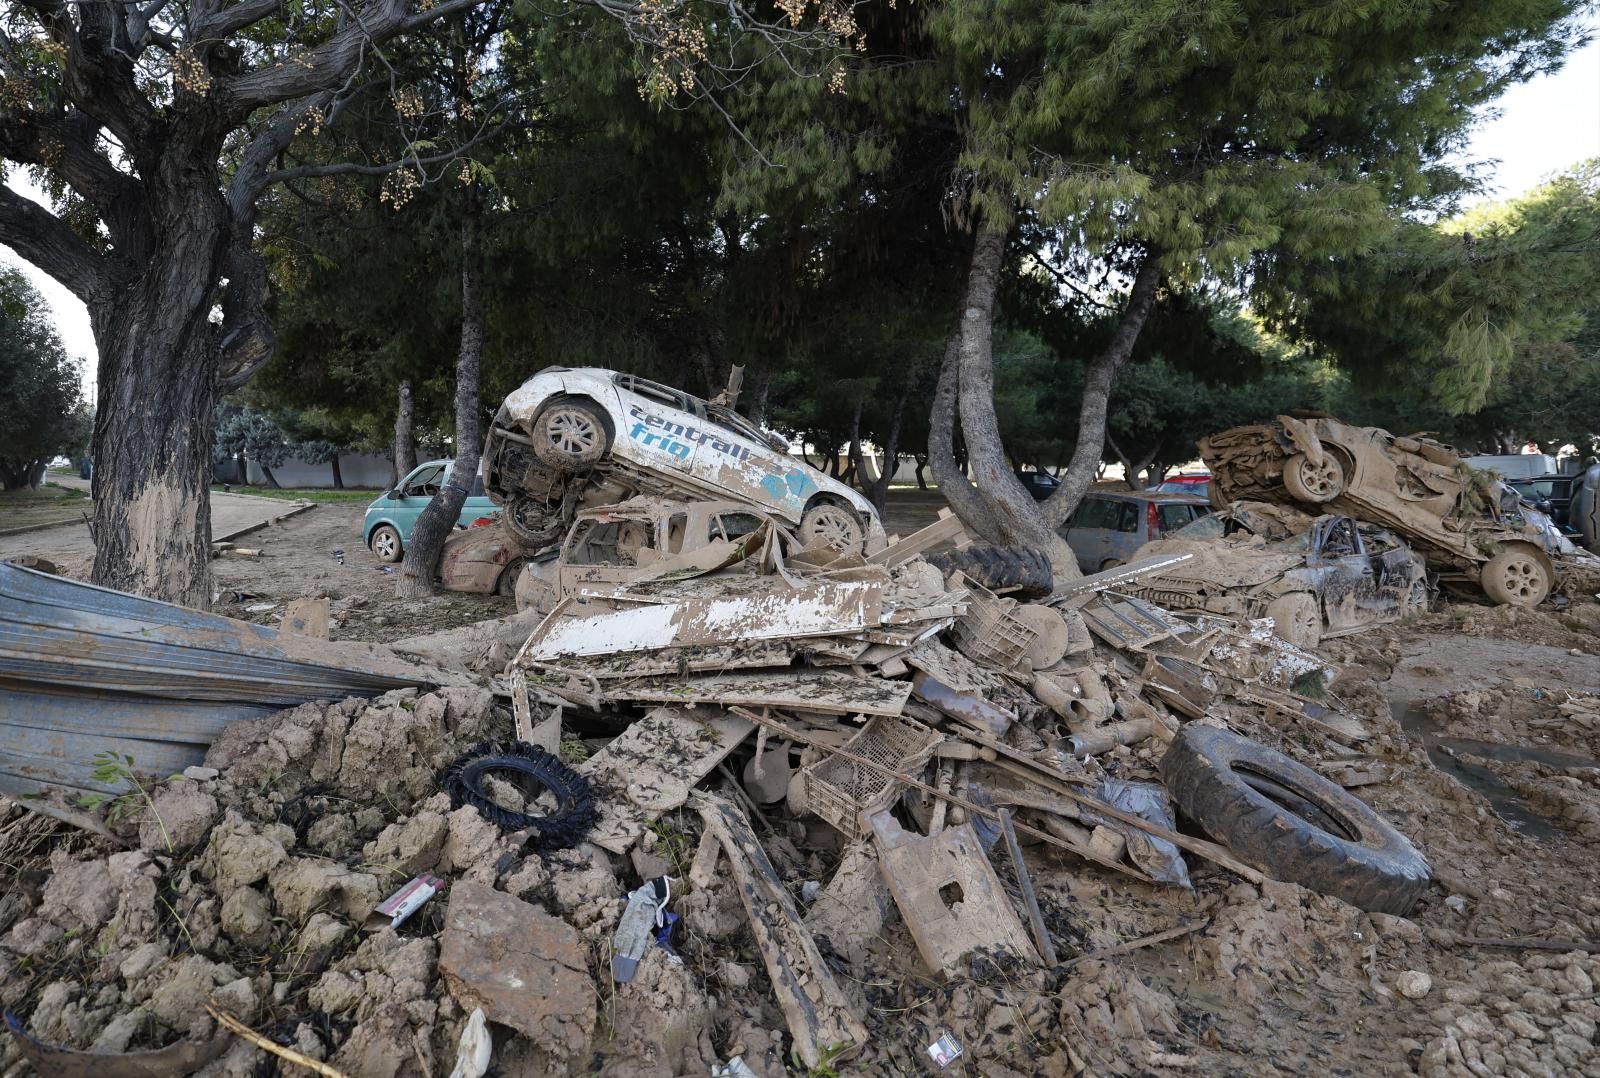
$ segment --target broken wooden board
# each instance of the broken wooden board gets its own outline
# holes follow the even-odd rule
[[[935,974],[962,975],[964,958],[976,949],[1004,950],[1026,961],[1038,963],[1037,952],[1001,885],[970,822],[946,828],[936,836],[925,837],[906,832],[888,812],[875,813],[870,819],[878,841],[881,873],[925,962]]]
[[[324,640],[330,639],[330,599],[323,597],[294,599],[287,604],[281,623],[282,631],[295,633],[299,635]]]
[[[1111,569],[1087,575],[1060,587],[1049,600],[1051,605],[1079,605],[1089,597],[1107,589],[1165,571],[1193,558],[1193,553],[1174,553],[1143,558]]]
[[[743,595],[711,599],[694,598],[606,611],[587,617],[569,617],[544,625],[522,654],[528,659],[547,662],[566,656],[604,655],[740,641],[786,639],[854,633],[878,626],[881,588],[876,584],[811,582],[798,589],[769,587]]]
[[[581,677],[603,680],[688,672],[788,667],[802,647],[801,641],[753,641],[666,649],[645,653],[627,653],[563,658],[547,663],[534,664],[539,668]],[[808,638],[810,643],[831,654],[833,649],[826,647],[831,638]],[[851,642],[847,652],[852,655],[862,646]]]
[[[1099,602],[1086,605],[1080,612],[1092,633],[1114,647],[1123,650],[1141,651],[1159,641],[1176,638],[1181,640],[1194,632],[1194,627],[1173,617],[1162,608],[1135,598],[1112,599],[1102,597]]]
[[[742,706],[755,708],[794,709],[842,715],[900,715],[912,689],[909,682],[861,678],[838,670],[816,669],[797,672],[783,671],[687,677],[671,675],[608,683],[603,691],[606,700],[667,703],[678,705]]]
[[[918,556],[946,541],[956,540],[965,536],[964,528],[960,520],[946,507],[940,510],[938,520],[868,557],[866,561],[893,567]]]
[[[716,835],[729,862],[755,940],[794,1041],[794,1049],[806,1067],[815,1068],[826,1058],[830,1061],[865,1041],[868,1033],[860,1020],[854,1015],[795,906],[793,898],[772,865],[743,812],[729,800],[711,795],[697,794],[693,805],[705,821],[707,833]]]
[[[574,768],[596,786],[597,821],[587,840],[617,855],[625,854],[652,822],[668,810],[682,806],[689,798],[693,787],[725,759],[755,726],[742,718],[707,709],[697,716],[678,708],[655,708],[601,750]]]

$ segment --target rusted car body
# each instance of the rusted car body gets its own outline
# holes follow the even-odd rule
[[[511,595],[517,578],[533,550],[500,521],[491,524],[454,531],[446,540],[442,549],[438,569],[439,584],[446,590],[466,593]]]
[[[1244,504],[1183,530],[1174,538],[1146,544],[1136,558],[1185,553],[1195,555],[1186,561],[1125,587],[1132,594],[1170,609],[1197,609],[1239,619],[1273,617],[1279,635],[1295,645],[1314,648],[1323,638],[1346,634],[1426,610],[1427,599],[1425,561],[1391,531],[1337,514],[1312,519],[1296,512]]]
[[[773,519],[745,503],[731,500],[679,502],[656,498],[637,498],[615,505],[579,511],[560,549],[551,548],[528,560],[514,588],[518,610],[550,611],[561,599],[585,589],[635,581],[670,558],[682,558],[704,551],[709,559],[720,560],[743,552],[743,541],[760,535]]]
[[[1218,508],[1239,500],[1265,501],[1339,512],[1391,528],[1416,546],[1442,578],[1475,582],[1496,602],[1534,605],[1543,599],[1564,573],[1588,568],[1575,558],[1576,550],[1541,513],[1521,505],[1513,492],[1491,476],[1470,469],[1452,447],[1423,437],[1398,437],[1377,428],[1354,426],[1324,415],[1280,416],[1273,422],[1235,428],[1200,440],[1200,453],[1213,474],[1211,499]]]

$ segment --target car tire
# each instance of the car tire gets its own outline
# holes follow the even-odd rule
[[[1051,594],[1054,588],[1054,575],[1048,553],[1040,548],[1021,545],[973,544],[964,550],[939,552],[927,556],[927,560],[947,575],[958,570],[970,580],[992,591],[1005,592],[1018,599],[1029,600],[1043,598]]]
[[[1317,601],[1310,593],[1296,592],[1273,599],[1265,609],[1265,616],[1273,619],[1275,632],[1278,637],[1290,644],[1307,649],[1315,649],[1320,643],[1322,635],[1322,621]]]
[[[808,546],[818,540],[824,541],[833,549],[842,554],[858,554],[864,552],[865,530],[857,513],[851,508],[832,502],[817,502],[805,511],[799,524],[798,535],[802,545]]]
[[[501,518],[510,532],[526,545],[540,547],[553,541],[560,532],[560,523],[552,513],[547,512],[542,502],[531,497],[516,497],[506,503]]]
[[[1344,469],[1335,455],[1325,450],[1320,464],[1312,464],[1308,457],[1302,454],[1291,456],[1285,464],[1283,474],[1284,486],[1291,497],[1298,501],[1313,504],[1322,504],[1337,498],[1344,491],[1346,478]]]
[[[471,805],[487,820],[504,830],[532,830],[528,844],[536,849],[559,849],[577,845],[595,823],[596,813],[589,781],[539,746],[517,741],[509,744],[485,742],[464,753],[443,773],[443,787],[450,795],[453,809]],[[558,804],[555,811],[547,815],[537,815],[508,809],[496,802],[485,781],[489,775],[498,772],[531,780],[552,793]]]
[[[508,562],[496,582],[495,593],[500,596],[510,597],[514,595],[517,581],[526,564],[526,559],[518,557]]]
[[[1226,730],[1189,723],[1182,728],[1161,761],[1161,776],[1183,814],[1246,862],[1271,876],[1337,897],[1363,910],[1406,916],[1431,883],[1430,867],[1411,843],[1367,805],[1315,771],[1263,745]]]
[[[1544,562],[1531,548],[1518,544],[1508,546],[1485,563],[1480,572],[1480,584],[1485,594],[1497,604],[1535,607],[1549,595],[1552,581]]]
[[[369,547],[379,560],[386,563],[400,563],[404,555],[404,545],[397,529],[391,525],[383,524],[374,529],[369,538]]]
[[[555,401],[545,406],[535,419],[531,435],[534,455],[544,464],[560,472],[571,473],[586,471],[603,459],[610,446],[610,432],[604,416],[598,407],[584,399],[569,398]]]

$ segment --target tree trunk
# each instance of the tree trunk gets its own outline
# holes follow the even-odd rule
[[[883,447],[883,462],[878,479],[872,485],[868,493],[881,519],[886,513],[886,496],[894,475],[898,468],[899,450],[898,442],[906,404],[911,392],[911,381],[909,377],[903,384],[900,392],[897,396]]]
[[[841,481],[859,488],[865,481],[860,434],[863,400],[859,397],[855,403],[851,422],[850,437],[847,449],[847,466]]]
[[[1104,454],[1109,396],[1116,376],[1127,361],[1148,318],[1162,276],[1155,252],[1145,254],[1135,277],[1127,303],[1113,337],[1102,352],[1092,360],[1087,371],[1080,409],[1077,438],[1072,459],[1063,473],[1060,486],[1042,505],[1044,517],[1051,527],[1059,527],[1078,505],[1097,473]]]
[[[995,526],[991,520],[989,510],[967,477],[963,463],[958,463],[955,452],[957,381],[960,346],[960,330],[956,329],[947,340],[931,413],[928,452],[929,463],[940,492],[964,525],[980,537],[991,534]]]
[[[408,378],[400,382],[398,389],[398,401],[394,432],[393,460],[396,471],[392,486],[398,485],[399,481],[416,467],[416,449],[414,433],[414,409],[412,383]]]
[[[30,489],[37,489],[43,484],[47,468],[47,460],[41,458],[31,463],[27,471],[27,484]]]
[[[915,456],[915,476],[919,490],[924,491],[928,489],[924,473],[928,463],[928,456],[925,454]]]
[[[1058,579],[1075,580],[1079,574],[1075,559],[1065,542],[1046,522],[1036,502],[1013,473],[1000,438],[993,397],[992,341],[994,305],[1005,248],[1006,231],[986,222],[981,225],[974,245],[963,308],[957,377],[957,404],[973,483],[989,515],[990,527],[982,531],[982,537],[994,542],[1035,546],[1047,551]]]
[[[482,294],[482,245],[480,209],[475,191],[469,189],[462,219],[462,322],[456,374],[456,454],[449,481],[442,485],[418,519],[406,549],[395,591],[399,598],[415,598],[432,594],[434,575],[443,545],[455,525],[478,470],[480,453],[479,422],[481,358],[486,330]]]
[[[268,486],[272,489],[281,489],[280,485],[276,479],[270,467],[264,463],[258,462],[258,466],[261,470],[264,478]]]
[[[336,450],[331,459],[333,485],[335,489],[343,489],[343,485],[338,451]]]
[[[755,374],[751,386],[744,394],[745,414],[756,427],[764,427],[766,419],[769,393],[772,375],[769,368],[761,368]]]

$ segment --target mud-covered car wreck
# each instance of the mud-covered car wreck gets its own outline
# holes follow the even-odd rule
[[[886,546],[886,534],[870,501],[852,488],[794,459],[783,441],[771,438],[731,408],[737,394],[736,383],[711,402],[631,374],[602,369],[547,367],[506,397],[486,435],[481,472],[490,498],[505,507],[505,521],[525,543],[537,547],[559,539],[578,509],[614,504],[642,495],[687,498],[732,499],[754,505],[796,528],[803,544],[820,538],[842,552],[871,553]]]
[[[1174,610],[1199,610],[1240,619],[1272,618],[1279,636],[1292,644],[1313,649],[1323,640],[1425,611],[1428,599],[1425,561],[1390,531],[1340,515],[1325,515],[1314,519],[1292,508],[1259,503],[1236,503],[1222,513],[1195,522],[1169,538],[1147,544],[1136,553],[1135,560],[1184,553],[1193,557],[1122,588],[1129,594]]]
[[[1211,499],[1220,508],[1244,500],[1293,505],[1316,511],[1332,510],[1392,528],[1417,548],[1443,580],[1476,583],[1490,599],[1501,604],[1538,605],[1567,574],[1594,572],[1600,561],[1577,550],[1544,515],[1521,503],[1514,492],[1489,474],[1473,471],[1452,447],[1424,437],[1399,437],[1377,428],[1353,426],[1324,414],[1280,415],[1274,422],[1238,427],[1200,440],[1200,454],[1212,472]]]

